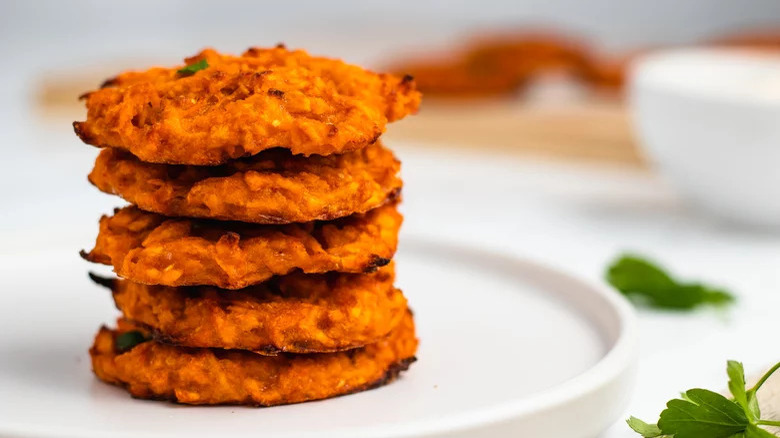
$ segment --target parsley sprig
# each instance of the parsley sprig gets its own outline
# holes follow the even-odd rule
[[[208,61],[204,58],[197,62],[192,64],[187,65],[184,67],[177,70],[177,73],[184,76],[188,76],[193,74],[208,67],[209,67]]]
[[[623,255],[610,264],[606,274],[606,280],[614,287],[637,303],[663,309],[688,310],[704,305],[723,306],[734,302],[734,296],[726,290],[698,283],[691,283],[681,282],[675,279],[661,267],[641,257],[633,255]]]
[[[629,427],[645,438],[766,438],[772,438],[776,436],[759,426],[780,426],[780,421],[761,419],[756,393],[772,374],[780,367],[780,362],[767,371],[751,389],[747,390],[742,362],[728,361],[727,372],[729,379],[728,387],[733,399],[729,399],[718,393],[704,389],[691,389],[681,394],[681,398],[670,400],[661,414],[657,424],[649,424],[631,416],[627,421]]]

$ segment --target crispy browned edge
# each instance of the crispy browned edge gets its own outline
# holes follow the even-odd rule
[[[369,262],[363,269],[363,273],[369,274],[377,271],[378,269],[387,265],[392,261],[392,259],[379,256],[374,254]],[[93,257],[86,250],[82,249],[78,253],[80,257],[86,261],[94,263],[98,263],[107,265],[111,265],[110,261],[104,262]],[[96,280],[94,281],[97,283],[109,287],[105,284]],[[290,273],[300,272],[295,270]]]

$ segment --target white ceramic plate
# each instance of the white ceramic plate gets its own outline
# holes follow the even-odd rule
[[[213,436],[248,437],[341,437],[516,436],[590,438],[614,422],[625,406],[632,383],[635,355],[635,322],[630,306],[618,295],[530,262],[484,251],[407,239],[398,255],[399,285],[404,289],[415,312],[421,344],[417,361],[398,382],[372,391],[324,401],[272,408],[194,407],[131,399],[123,390],[103,384],[92,376],[86,351],[99,324],[110,322],[115,312],[109,295],[86,278],[87,267],[73,251],[49,251],[0,258],[1,286],[0,311],[0,436],[91,437]]]

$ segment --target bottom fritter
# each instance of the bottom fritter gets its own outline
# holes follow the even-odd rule
[[[94,372],[103,381],[126,388],[134,397],[175,401],[179,403],[203,405],[234,404],[269,406],[323,399],[371,389],[392,381],[414,361],[417,344],[413,319],[409,312],[387,338],[362,348],[342,352],[313,354],[282,354],[278,356],[264,356],[249,351],[178,347],[150,340],[140,328],[124,320],[119,321],[118,329],[100,328],[90,352]]]

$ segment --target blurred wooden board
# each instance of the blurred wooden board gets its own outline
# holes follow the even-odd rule
[[[465,101],[425,101],[419,114],[389,126],[386,135],[390,146],[392,139],[427,142],[445,147],[478,148],[487,152],[517,154],[566,160],[603,162],[636,167],[644,167],[645,163],[635,142],[626,108],[623,102],[616,99],[610,100],[586,99],[576,102]]]

